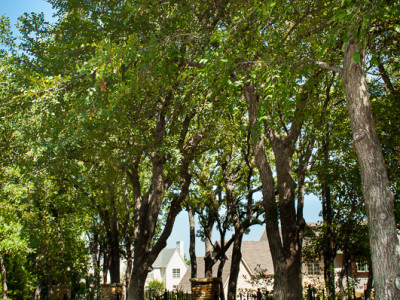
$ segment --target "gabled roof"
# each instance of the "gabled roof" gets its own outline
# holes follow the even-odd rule
[[[152,266],[154,268],[166,268],[168,265],[173,255],[177,249],[175,248],[168,248],[162,250],[155,261]]]
[[[263,240],[257,241],[243,241],[242,248],[242,259],[247,265],[250,269],[250,274],[254,275],[257,268],[260,268],[268,274],[274,275],[274,273],[272,256],[271,255],[268,242]]]
[[[270,253],[268,241],[261,237],[260,241],[243,241],[241,249],[242,255],[242,263],[247,268],[250,275],[255,275],[255,269],[267,270],[266,274],[274,274],[272,258]],[[224,286],[226,285],[229,278],[232,258],[232,247],[230,247],[226,253],[227,259],[224,266],[222,277],[222,281]],[[189,293],[191,289],[190,279],[191,277],[191,268],[189,267],[177,288]],[[205,271],[204,257],[197,257],[197,274],[198,278],[203,278]],[[213,266],[213,276],[217,275],[219,262]]]

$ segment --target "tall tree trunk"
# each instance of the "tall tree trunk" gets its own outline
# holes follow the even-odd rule
[[[120,283],[120,264],[119,247],[118,243],[114,240],[113,243],[110,247],[110,264],[109,268],[110,274],[110,283],[114,284],[115,283]]]
[[[191,180],[191,176],[188,170],[203,135],[199,135],[192,138],[188,143],[186,139],[191,119],[197,111],[193,110],[192,114],[186,115],[183,125],[178,147],[182,157],[179,172],[179,180],[180,192],[173,197],[171,201],[163,230],[155,243],[153,239],[157,228],[157,224],[164,198],[165,193],[174,182],[172,178],[165,178],[164,171],[164,166],[167,160],[163,151],[155,151],[151,156],[152,173],[151,178],[151,182],[147,192],[143,195],[140,179],[140,155],[136,158],[128,174],[132,184],[134,199],[133,215],[134,241],[134,259],[130,284],[128,288],[128,295],[127,300],[144,300],[144,288],[146,277],[158,255],[166,246],[168,237],[170,236],[177,215],[182,209],[181,205],[188,195]],[[173,96],[172,90],[166,97],[161,109],[157,115],[157,124],[153,133],[155,149],[159,149],[163,144],[166,131],[166,114]]]
[[[214,276],[213,275],[213,273],[212,268],[214,264],[213,253],[213,246],[210,240],[212,236],[211,237],[211,233],[208,234],[210,234],[205,240],[205,255],[204,259],[205,267],[205,271],[204,275],[206,278]]]
[[[108,247],[105,247],[103,254],[103,283],[107,283],[108,281],[108,276],[110,261],[110,257],[108,253]]]
[[[241,249],[243,234],[243,230],[240,228],[235,228],[235,233],[232,252],[231,265],[229,280],[228,285],[228,295],[227,300],[236,300],[237,282],[239,274],[241,258],[242,258]]]
[[[95,225],[91,230],[93,234],[93,239],[92,237],[91,239],[89,235],[89,245],[91,250],[91,255],[92,263],[94,270],[94,285],[96,290],[99,290],[100,284],[100,270],[101,266],[100,262],[101,262],[100,258],[101,254],[99,252],[99,233]]]
[[[111,216],[108,241],[110,249],[110,281],[112,284],[116,283],[120,283],[120,256],[119,241],[119,237],[118,218],[116,208],[115,197],[113,192],[111,189],[114,187],[110,187],[111,193],[110,198],[111,212]]]
[[[196,236],[195,229],[195,225],[194,214],[193,210],[191,206],[188,207],[188,212],[190,228],[190,242],[189,251],[191,263],[191,278],[197,278],[197,263],[195,249]]]
[[[53,287],[53,280],[51,276],[48,278],[47,285],[47,299],[53,299],[54,294]]]
[[[130,223],[128,221],[125,228],[125,238],[126,250],[127,266],[125,272],[125,288],[126,286],[125,299],[129,298],[128,297],[128,293],[129,289],[128,288],[130,285],[131,276],[133,264],[133,253],[131,245],[132,244],[129,227],[130,227]]]
[[[373,276],[371,262],[370,260],[368,263],[368,278],[366,290],[365,289],[364,294],[365,300],[371,300],[371,296],[373,284]]]
[[[365,74],[364,51],[361,46],[361,42],[356,40],[352,35],[344,48],[344,55],[343,78],[349,117],[352,129],[355,149],[360,166],[363,189],[363,194],[365,201],[368,223],[371,252],[372,266],[376,299],[400,299],[400,271],[399,256],[400,248],[396,230],[396,225],[394,215],[394,196],[390,188],[386,169],[381,147],[376,133],[374,121],[372,115]],[[352,57],[357,57],[357,53],[361,53],[360,61],[354,61]]]
[[[182,181],[180,193],[172,200],[163,230],[157,241],[150,250],[157,225],[157,220],[161,207],[163,198],[163,193],[166,184],[163,178],[163,166],[157,158],[153,158],[153,171],[151,187],[148,193],[142,197],[140,191],[137,179],[139,178],[137,171],[133,176],[133,186],[135,191],[134,226],[134,259],[127,300],[144,300],[144,287],[146,278],[148,273],[151,269],[152,265],[161,251],[166,246],[168,237],[170,236],[177,215],[181,210],[181,204],[188,194],[191,180],[191,176],[188,172],[190,161],[190,157],[185,157],[182,163],[181,170]]]
[[[144,299],[144,287],[146,278],[148,273],[151,269],[152,265],[159,253],[164,247],[154,247],[150,251],[152,239],[155,233],[157,225],[157,219],[161,208],[162,200],[162,193],[164,189],[163,164],[159,157],[155,157],[152,161],[153,169],[151,186],[146,195],[141,196],[140,186],[138,186],[139,174],[133,169],[133,185],[135,197],[134,216],[134,258],[131,279],[128,294],[128,300],[140,300]],[[160,239],[157,244],[162,241]]]
[[[128,296],[128,288],[130,284],[131,275],[133,263],[132,239],[131,222],[131,202],[126,180],[123,181],[124,188],[125,210],[124,233],[124,237],[126,256],[127,264],[124,277],[125,279],[125,300]]]
[[[205,272],[204,276],[207,278],[213,276],[213,272],[212,269],[215,263],[215,261],[213,255],[214,250],[212,242],[212,230],[214,226],[215,222],[215,215],[213,210],[210,206],[209,209],[207,224],[206,228],[204,229],[205,239],[205,255],[204,259],[205,263]]]
[[[7,294],[8,290],[7,289],[7,274],[6,269],[2,255],[0,253],[0,270],[2,285],[2,299],[5,300],[7,299]]]
[[[225,293],[222,278],[223,271],[226,261],[225,257],[224,257],[220,259],[220,264],[218,265],[217,278],[219,278],[221,279],[220,290],[220,300],[225,300]]]
[[[132,252],[129,248],[129,250],[127,254],[127,265],[125,273],[125,288],[126,286],[125,299],[129,298],[128,297],[128,288],[130,285],[131,277],[133,262],[133,257]]]
[[[325,230],[324,245],[323,249],[324,271],[324,279],[327,292],[327,299],[331,300],[335,300],[335,278],[334,261],[335,257],[334,244],[334,237],[333,233],[332,224],[333,215],[331,201],[331,194],[330,187],[327,181],[328,174],[324,172],[322,180],[322,214]],[[324,139],[322,147],[323,159],[323,163],[325,172],[329,172],[329,126],[327,126],[327,132]]]
[[[149,266],[147,266],[147,264],[142,265],[141,262],[145,260],[144,259],[140,259],[136,260],[136,257],[133,264],[132,273],[134,275],[132,275],[129,288],[128,295],[128,299],[136,300],[140,300],[144,299],[145,289],[145,283],[149,270]]]
[[[263,201],[266,215],[266,227],[267,235],[274,267],[274,299],[290,300],[294,299],[298,300],[302,299],[301,257],[302,231],[304,227],[304,220],[301,214],[296,217],[295,204],[295,184],[292,177],[292,155],[294,151],[294,143],[297,139],[300,128],[295,124],[292,125],[291,132],[283,141],[275,135],[269,127],[266,133],[274,149],[278,181],[279,202],[277,206],[275,195],[275,184],[272,170],[266,156],[266,150],[264,144],[264,139],[261,135],[260,129],[261,125],[258,121],[258,110],[259,98],[256,93],[254,85],[250,83],[246,83],[244,87],[244,93],[248,106],[249,119],[253,142],[253,148],[257,167],[259,171],[262,184]],[[279,213],[281,221],[281,233],[278,225]]]

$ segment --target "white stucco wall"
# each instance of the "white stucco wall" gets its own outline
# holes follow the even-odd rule
[[[175,251],[168,264],[166,269],[165,270],[165,286],[167,290],[174,290],[174,286],[177,286],[180,282],[185,273],[188,268],[184,261],[184,257],[178,252],[180,251]],[[174,278],[173,275],[173,269],[178,269],[180,270],[180,274],[179,278]]]

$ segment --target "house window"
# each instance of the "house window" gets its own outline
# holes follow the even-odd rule
[[[314,262],[307,263],[308,273],[308,275],[320,275],[321,273],[320,269],[320,265],[318,261],[314,261]]]
[[[357,264],[356,262],[356,267],[358,272],[368,272],[368,265],[364,263],[358,262]]]
[[[172,270],[173,272],[173,278],[180,278],[180,269],[174,269]]]

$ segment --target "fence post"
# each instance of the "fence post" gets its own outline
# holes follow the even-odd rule
[[[311,285],[309,285],[308,288],[308,294],[307,298],[308,300],[312,300],[314,299],[313,294],[313,289]]]
[[[164,295],[164,300],[168,300],[168,294],[167,290],[165,290]]]

